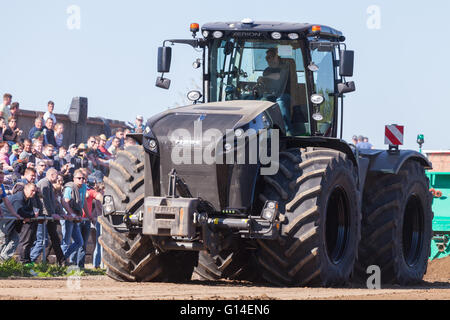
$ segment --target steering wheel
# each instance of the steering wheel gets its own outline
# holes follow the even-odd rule
[[[262,97],[265,91],[265,85],[262,81],[258,81],[253,87],[252,90],[253,95],[257,98],[258,98]]]

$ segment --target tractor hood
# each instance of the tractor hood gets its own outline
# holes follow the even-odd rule
[[[192,196],[207,199],[217,210],[230,206],[233,202],[245,206],[250,206],[252,186],[245,184],[252,183],[254,179],[246,175],[256,176],[258,165],[234,165],[230,165],[213,162],[208,163],[205,158],[198,158],[198,153],[202,157],[202,152],[209,143],[211,147],[212,136],[208,134],[214,132],[213,136],[222,140],[228,130],[232,130],[245,126],[265,111],[277,104],[272,102],[262,101],[230,101],[215,103],[199,104],[171,109],[150,119],[148,124],[154,137],[157,141],[160,161],[160,189],[163,196],[167,194],[170,170],[175,169],[177,173],[186,183]],[[229,190],[230,186],[243,189],[237,192]],[[233,199],[229,198],[230,194],[239,195]],[[181,163],[180,159],[179,154],[184,159]],[[183,151],[185,146],[189,151]],[[190,155],[186,159],[184,155]]]
[[[269,101],[249,100],[237,100],[233,101],[219,102],[211,103],[190,105],[171,109],[164,112],[150,119],[149,120],[150,127],[154,130],[156,123],[168,116],[173,120],[175,120],[169,115],[179,115],[180,121],[184,122],[181,118],[188,115],[197,115],[197,118],[202,115],[211,115],[210,119],[214,118],[218,119],[222,116],[226,118],[231,116],[235,119],[233,127],[222,128],[224,129],[232,129],[237,128],[248,123],[261,113],[274,105],[274,103]],[[173,130],[181,127],[177,125],[178,120],[167,128]],[[203,118],[204,123],[210,122]],[[220,122],[216,124],[220,127]],[[232,123],[227,123],[225,124],[229,125]],[[221,128],[217,127],[220,131]]]

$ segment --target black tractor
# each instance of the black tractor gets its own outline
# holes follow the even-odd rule
[[[239,22],[223,22],[191,25],[192,39],[167,39],[158,50],[158,87],[168,89],[171,81],[163,75],[170,72],[173,44],[189,45],[202,54],[193,64],[194,68],[202,68],[202,92],[193,90],[187,95],[192,105],[173,108],[149,118],[143,133],[132,135],[139,144],[119,152],[105,180],[106,188],[103,207],[101,243],[103,250],[103,260],[109,276],[120,281],[187,281],[195,274],[203,279],[247,279],[285,286],[338,286],[355,279],[366,281],[368,266],[379,266],[383,283],[413,284],[421,281],[426,270],[431,238],[431,196],[424,170],[432,166],[419,152],[393,148],[386,150],[360,150],[342,139],[344,94],[355,91],[355,84],[344,79],[353,75],[354,52],[346,49],[343,33],[327,26],[297,23],[261,22],[245,19]]]

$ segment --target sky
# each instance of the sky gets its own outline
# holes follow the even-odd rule
[[[363,0],[322,1],[284,0],[260,1],[229,0],[225,2],[200,0],[194,2],[169,0],[162,1],[114,0],[19,0],[0,2],[0,33],[3,41],[0,45],[0,92],[13,93],[13,101],[19,101],[22,109],[45,111],[48,100],[55,101],[55,113],[67,113],[73,96],[88,97],[89,116],[132,121],[138,113],[147,118],[184,101],[186,93],[195,87],[200,71],[192,69],[192,62],[201,55],[188,46],[179,45],[174,48],[171,71],[167,76],[172,80],[171,89],[165,90],[155,87],[157,55],[157,47],[162,45],[163,39],[190,38],[189,25],[193,22],[238,21],[248,17],[254,20],[315,23],[331,26],[345,33],[347,48],[355,51],[355,71],[352,79],[356,85],[356,92],[346,95],[344,114],[344,139],[349,141],[354,134],[367,136],[376,147],[384,149],[384,125],[396,123],[405,126],[404,148],[419,150],[415,139],[420,132],[425,136],[424,149],[450,149],[450,139],[445,130],[450,127],[450,100],[445,95],[450,92],[449,38],[446,33],[450,0],[431,0],[427,2],[390,0],[369,1]]]

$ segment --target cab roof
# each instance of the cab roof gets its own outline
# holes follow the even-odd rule
[[[321,35],[329,36],[338,38],[343,36],[342,32],[330,27],[324,25],[305,23],[272,22],[256,21],[252,21],[248,19],[247,21],[221,22],[213,22],[202,25],[202,31],[206,30],[211,32],[216,31],[222,31],[228,34],[235,32],[264,32],[297,33],[305,35],[311,34],[313,26],[321,26]]]

